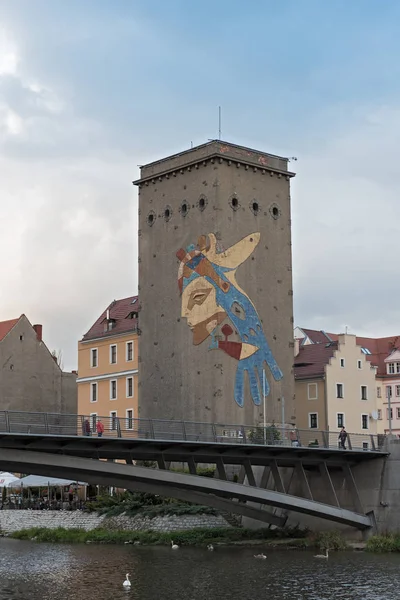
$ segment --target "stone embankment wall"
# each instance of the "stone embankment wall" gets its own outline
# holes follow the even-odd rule
[[[0,515],[0,531],[4,533],[10,533],[24,529],[29,529],[35,527],[53,529],[60,527],[67,529],[79,528],[88,531],[98,528],[117,530],[146,531],[150,530],[167,532],[188,530],[198,528],[214,528],[230,526],[222,516],[206,515],[161,516],[151,519],[147,517],[130,517],[123,515],[109,518],[95,513],[87,513],[80,511],[44,511],[22,510],[1,510]]]

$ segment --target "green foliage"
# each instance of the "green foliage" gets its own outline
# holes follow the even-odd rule
[[[399,532],[394,534],[390,534],[378,535],[373,536],[367,541],[366,550],[372,552],[400,552],[400,536]]]
[[[274,424],[265,428],[265,435],[263,427],[259,427],[252,429],[248,435],[250,442],[256,444],[264,444],[264,439],[267,444],[273,445],[275,441],[280,440],[282,436]]]
[[[315,546],[322,550],[328,549],[333,551],[344,550],[347,548],[347,544],[343,537],[341,533],[337,531],[322,531],[324,532],[317,533],[314,538],[314,542]]]
[[[231,527],[233,528],[195,529],[186,531],[166,532],[140,531],[117,531],[102,529],[96,529],[89,532],[81,529],[65,529],[61,528],[53,529],[32,528],[13,533],[10,537],[22,540],[34,540],[38,542],[69,543],[100,543],[115,544],[127,542],[138,542],[144,545],[169,545],[172,540],[179,545],[183,546],[196,545],[205,545],[211,542],[216,543],[228,543],[249,540],[267,540],[287,538],[292,538],[294,533],[299,537],[304,537],[305,532],[296,528],[280,530],[264,529],[254,530]],[[301,544],[303,540],[293,540],[294,545]],[[307,544],[305,538],[302,543]]]
[[[213,478],[214,478],[215,474],[215,468],[211,467],[205,467],[203,468],[197,468],[196,471],[198,476]],[[171,469],[171,471],[189,474],[190,473],[188,469],[187,468],[177,469]]]

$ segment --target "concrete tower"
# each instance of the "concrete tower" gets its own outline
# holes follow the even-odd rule
[[[290,199],[290,179],[294,174],[288,171],[287,159],[220,141],[211,142],[141,167],[141,179],[133,183],[139,186],[139,296],[141,309],[139,315],[139,417],[145,417],[253,425],[263,421],[263,385],[267,396],[267,422],[282,422],[281,397],[285,398],[285,421],[294,422],[293,333]]]

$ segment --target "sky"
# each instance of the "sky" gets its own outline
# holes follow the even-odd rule
[[[228,0],[193,2],[185,0],[0,0],[0,245],[2,284],[0,288],[0,321],[26,314],[32,323],[42,322],[44,339],[50,349],[62,350],[65,369],[77,367],[77,342],[112,300],[137,294],[137,192],[131,182],[140,174],[137,166],[218,137],[218,105],[222,106],[222,139],[296,159],[289,166],[298,174],[292,182],[293,265],[295,322],[299,326],[376,337],[400,333],[399,270],[400,212],[399,208],[398,149],[400,127],[400,4],[369,0],[287,0],[283,3],[269,0]]]

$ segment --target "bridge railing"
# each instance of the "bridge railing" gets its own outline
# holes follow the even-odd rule
[[[154,440],[243,444],[250,444],[274,446],[300,447],[374,451],[381,451],[386,436],[366,433],[348,433],[343,449],[338,436],[339,432],[331,432],[312,429],[302,430],[268,424],[266,427],[229,424],[208,423],[172,420],[123,418],[116,415],[102,417],[95,414],[83,415],[13,411],[0,411],[0,433],[41,434],[75,436],[94,436],[112,438],[150,439]]]

